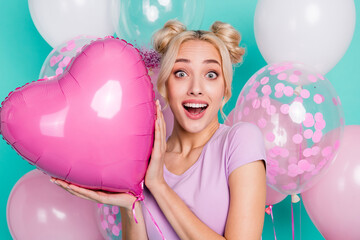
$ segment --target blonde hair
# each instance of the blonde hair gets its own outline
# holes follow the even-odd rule
[[[173,67],[181,44],[190,40],[200,40],[209,42],[219,51],[221,58],[225,89],[224,92],[224,98],[221,105],[220,110],[222,116],[224,119],[223,107],[230,98],[231,96],[231,87],[233,72],[232,64],[240,63],[245,52],[244,48],[238,47],[241,39],[240,33],[229,24],[218,21],[214,22],[209,31],[205,31],[199,30],[195,31],[186,29],[185,25],[176,20],[171,20],[166,22],[163,28],[157,31],[153,36],[153,46],[156,51],[161,54],[161,66],[157,81],[157,88],[168,104],[168,99],[166,89],[166,83],[171,73]]]

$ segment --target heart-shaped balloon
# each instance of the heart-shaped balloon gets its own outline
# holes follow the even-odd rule
[[[24,158],[39,169],[50,175],[83,187],[119,192],[130,192],[136,195],[142,194],[142,182],[144,178],[152,148],[154,132],[154,124],[156,116],[153,87],[145,66],[137,49],[122,40],[111,38],[97,40],[86,46],[71,62],[63,74],[53,79],[33,82],[15,90],[5,99],[0,110],[1,123],[0,127],[1,133],[7,142]]]

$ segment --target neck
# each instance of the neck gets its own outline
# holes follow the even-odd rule
[[[191,150],[202,147],[207,143],[219,127],[220,125],[216,117],[209,125],[205,127],[202,131],[194,133],[187,132],[185,129],[180,126],[176,120],[174,120],[174,126],[172,134],[169,138],[167,144],[167,152],[175,152],[183,155],[187,155]]]

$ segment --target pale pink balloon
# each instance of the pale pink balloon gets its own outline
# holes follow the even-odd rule
[[[71,62],[64,73],[52,79],[33,82],[22,87],[9,94],[2,104],[1,113],[1,133],[9,144],[25,159],[50,175],[87,188],[119,192],[131,192],[139,196],[142,192],[142,184],[152,149],[156,114],[156,110],[152,83],[138,50],[123,40],[111,38],[105,38],[93,42],[85,47]]]
[[[273,189],[267,185],[266,192],[266,205],[274,205],[280,202],[286,198],[288,196],[285,194],[283,194]]]
[[[88,200],[77,197],[65,191],[61,188],[50,182],[50,177],[39,170],[34,170],[29,172],[19,179],[13,188],[8,199],[7,210],[7,223],[13,239],[20,240],[65,240],[94,239],[98,240],[103,239],[96,220],[96,203]]]
[[[228,126],[232,126],[234,117],[234,110],[232,110],[228,115],[224,123],[224,124]]]
[[[360,239],[360,233],[359,222],[360,210],[359,206],[360,198],[360,136],[360,125],[345,126],[344,135],[337,156],[331,165],[328,170],[314,186],[301,194],[307,212],[313,222],[325,239],[330,240],[344,239],[351,240],[356,240]]]

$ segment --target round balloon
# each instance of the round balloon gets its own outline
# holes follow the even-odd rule
[[[39,75],[39,79],[47,78],[58,75],[62,74],[70,62],[72,58],[78,54],[82,49],[82,47],[97,39],[96,37],[88,36],[79,36],[59,45],[50,52],[43,64]]]
[[[46,0],[28,0],[28,3],[31,17],[38,31],[48,44],[55,48],[61,44],[74,38],[81,35],[87,35],[99,37],[103,37],[114,34],[115,30],[111,18],[113,6],[113,0],[88,0],[84,1],[64,0],[54,0],[50,1]]]
[[[49,181],[50,177],[38,170],[33,170],[23,176],[18,181],[13,188],[8,199],[7,208],[7,223],[13,239],[22,240],[46,240],[51,239],[56,240],[103,239],[96,220],[96,203],[74,196]]]
[[[196,29],[200,27],[203,18],[204,10],[204,0],[185,0],[181,1],[173,0],[116,0],[113,15],[113,20],[115,24],[115,30],[118,36],[130,42],[139,47],[143,46],[150,48],[151,37],[155,31],[163,27],[166,22],[171,19],[176,19],[182,22],[191,29]]]
[[[285,194],[283,194],[273,189],[267,185],[266,190],[266,205],[274,205],[280,202],[286,198],[288,196]]]
[[[27,161],[52,176],[86,188],[118,192],[130,192],[136,195],[141,195],[143,188],[143,183],[153,143],[156,114],[156,108],[152,83],[138,50],[131,45],[122,40],[111,38],[105,38],[93,42],[85,47],[72,61],[64,73],[52,79],[33,82],[17,89],[8,96],[2,104],[0,115],[1,120],[0,131],[7,142]]]
[[[359,224],[360,208],[357,206],[360,201],[360,137],[360,125],[353,125],[351,126],[345,126],[344,136],[341,142],[341,146],[334,162],[329,168],[328,172],[324,175],[316,185],[301,194],[305,208],[307,212],[314,224],[321,233],[325,239],[329,240],[344,239],[353,240],[360,239],[360,231]]]
[[[97,207],[97,221],[99,224],[99,226],[103,235],[104,239],[109,240],[118,240],[122,239],[122,230],[121,215],[120,210],[118,206],[109,205],[105,204],[98,204]]]
[[[254,31],[257,44],[262,55],[269,64],[285,61],[301,62],[306,65],[315,67],[316,71],[324,75],[333,68],[345,53],[351,42],[355,27],[355,5],[353,0],[294,0],[290,1],[278,0],[259,0],[256,7],[254,22]]]
[[[234,110],[234,122],[242,121],[254,123],[261,129],[264,137],[267,154],[267,184],[282,193],[291,195],[299,193],[311,187],[330,165],[339,146],[344,124],[343,113],[340,100],[331,84],[325,77],[305,65],[286,62],[265,66],[252,76],[241,91]]]

